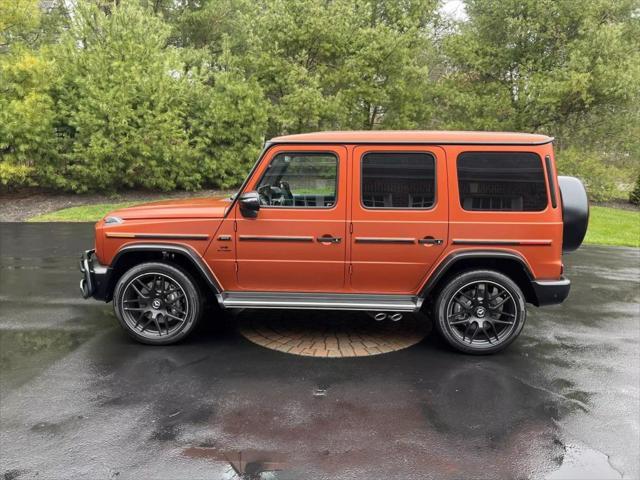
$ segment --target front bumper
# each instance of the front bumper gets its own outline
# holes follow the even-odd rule
[[[537,299],[537,306],[544,306],[562,303],[569,295],[571,283],[569,279],[562,277],[561,279],[548,281],[544,280],[532,281],[531,283]]]
[[[109,281],[111,274],[111,268],[101,265],[95,256],[95,250],[91,249],[84,252],[81,257],[80,262],[80,270],[83,274],[83,278],[80,281],[80,288],[82,296],[86,299],[90,297],[107,302],[111,300],[111,295],[109,289]]]

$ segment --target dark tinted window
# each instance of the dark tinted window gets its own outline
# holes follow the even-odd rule
[[[260,198],[261,204],[266,206],[328,208],[334,206],[336,201],[337,171],[338,161],[335,155],[328,153],[308,153],[279,153],[272,160],[261,180],[257,188]]]
[[[403,208],[408,209],[430,208],[434,205],[435,197],[435,160],[433,156],[423,153],[369,153],[362,158],[362,203],[365,208]]]
[[[537,154],[522,152],[469,152],[461,154],[458,158],[457,165],[461,207],[466,210],[503,211],[541,211],[547,206],[547,198],[546,187],[541,158]]]

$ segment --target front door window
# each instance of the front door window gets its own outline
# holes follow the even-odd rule
[[[269,165],[256,189],[260,195],[261,205],[278,207],[319,208],[330,208],[334,206],[336,201],[338,160],[334,154],[328,153],[288,153],[284,152],[275,156]]]

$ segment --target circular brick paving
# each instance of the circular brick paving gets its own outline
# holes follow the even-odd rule
[[[407,315],[399,322],[384,321],[378,322],[362,312],[285,311],[274,312],[254,312],[249,315],[240,315],[238,324],[240,333],[250,341],[264,347],[286,353],[306,356],[325,357],[352,357],[377,355],[407,348],[419,342],[429,333],[430,323],[422,316]]]

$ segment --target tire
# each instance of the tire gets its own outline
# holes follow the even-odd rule
[[[526,320],[526,308],[524,295],[516,283],[508,277],[498,272],[489,270],[474,270],[456,276],[448,281],[437,297],[434,307],[435,326],[439,333],[449,345],[461,352],[478,355],[495,353],[504,349],[514,341],[521,332]]]
[[[113,300],[115,314],[124,330],[138,342],[153,345],[168,345],[178,342],[188,336],[196,326],[203,310],[202,295],[196,283],[188,273],[177,267],[166,263],[152,262],[136,265],[122,275],[115,286]]]

